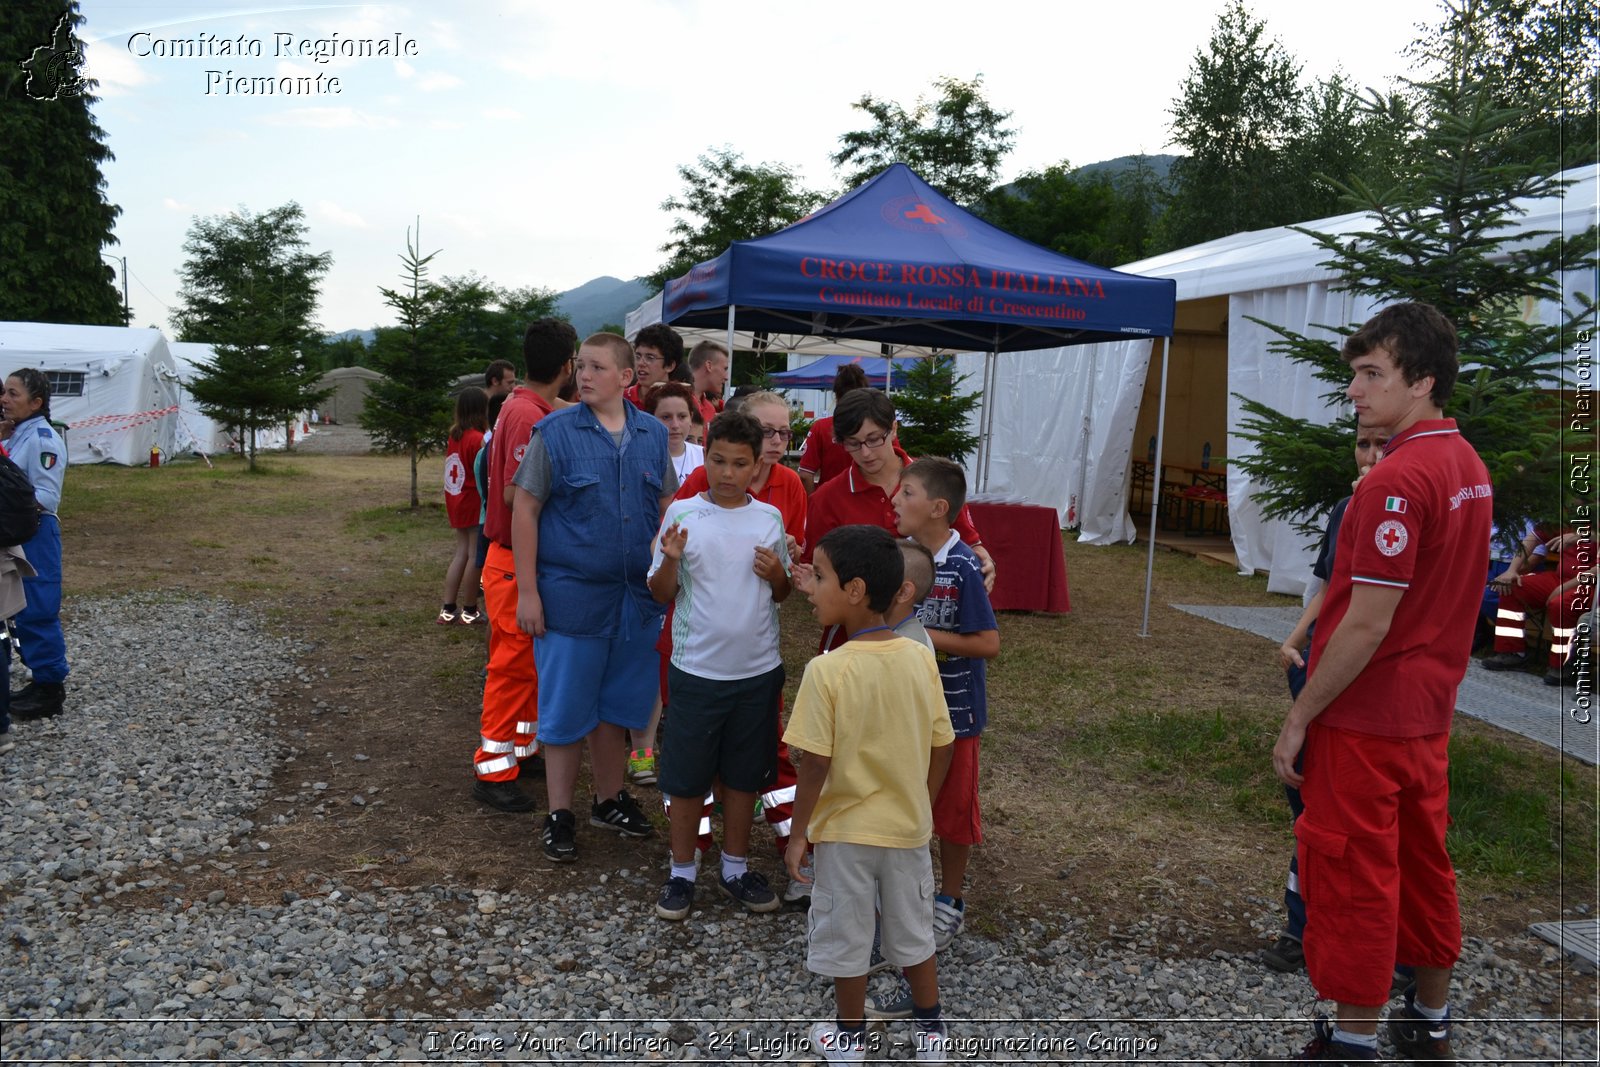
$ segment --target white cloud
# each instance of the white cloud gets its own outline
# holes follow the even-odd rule
[[[401,59],[394,60],[394,68],[398,77],[405,79],[412,77],[415,72],[415,68]]]
[[[262,119],[267,125],[285,127],[298,127],[318,129],[390,129],[400,126],[399,120],[388,116],[375,115],[347,107],[324,107],[320,108],[296,108],[274,114]]]
[[[436,72],[424,76],[419,83],[419,88],[427,92],[431,92],[455,88],[464,84],[462,80],[456,76],[440,72]]]
[[[87,75],[100,83],[96,94],[106,98],[128,95],[138,88],[158,80],[143,66],[124,50],[117,47],[116,42],[107,40],[86,44],[85,51]]]
[[[522,113],[511,108],[497,106],[485,109],[482,113],[482,117],[494,121],[513,122],[522,120]]]
[[[164,197],[162,200],[163,207],[170,211],[187,214],[192,213],[193,209],[191,205],[179,201],[171,197]]]
[[[315,209],[318,218],[339,226],[360,229],[369,229],[370,225],[361,215],[353,211],[348,210],[329,200],[322,200],[317,202]]]

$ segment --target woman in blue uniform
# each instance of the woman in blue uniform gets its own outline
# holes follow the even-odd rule
[[[25,721],[58,715],[63,708],[68,665],[59,615],[61,596],[61,535],[57,515],[67,461],[65,444],[50,424],[49,385],[43,371],[25,367],[7,377],[0,403],[5,419],[0,424],[0,439],[4,439],[11,458],[30,480],[41,510],[39,531],[23,547],[36,576],[24,579],[27,606],[13,620],[21,657],[32,673],[32,681],[11,699],[11,716]]]

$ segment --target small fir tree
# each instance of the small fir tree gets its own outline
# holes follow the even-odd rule
[[[379,330],[367,364],[385,376],[372,384],[360,420],[380,451],[408,454],[410,461],[410,507],[419,508],[418,460],[444,446],[453,411],[449,388],[455,377],[476,369],[451,302],[458,291],[427,281],[428,267],[439,251],[424,256],[419,253],[420,224],[416,243],[408,227],[405,254],[401,256],[403,285],[398,289],[379,287],[385,302],[395,310],[399,325]]]
[[[1533,162],[1511,163],[1507,143],[1527,134],[1517,111],[1497,106],[1496,74],[1479,62],[1481,4],[1470,0],[1455,11],[1450,38],[1434,45],[1442,67],[1429,79],[1411,83],[1412,109],[1375,95],[1370,106],[1394,114],[1414,112],[1425,125],[1414,132],[1414,172],[1393,189],[1380,190],[1354,179],[1341,188],[1375,220],[1368,235],[1344,237],[1312,233],[1342,277],[1339,288],[1385,303],[1414,300],[1431,303],[1455,323],[1460,341],[1462,372],[1446,411],[1483,458],[1495,485],[1495,520],[1503,532],[1519,530],[1523,519],[1547,516],[1559,505],[1561,469],[1554,397],[1543,390],[1556,386],[1563,331],[1574,329],[1581,311],[1555,327],[1527,321],[1537,300],[1561,301],[1560,270],[1594,269],[1595,230],[1567,239],[1556,233],[1513,233],[1518,199],[1558,195],[1563,185]],[[1313,519],[1349,492],[1349,422],[1329,427],[1288,416],[1243,396],[1243,436],[1257,445],[1256,454],[1233,461],[1262,487],[1255,495],[1267,517],[1294,520],[1308,533],[1317,528]],[[1340,402],[1350,375],[1335,343],[1262,322],[1280,336],[1273,349],[1313,368],[1318,378],[1340,388],[1325,395],[1331,405]],[[1347,337],[1358,323],[1337,327]]]
[[[967,429],[971,414],[982,401],[982,392],[962,393],[957,389],[970,375],[957,376],[953,356],[934,356],[918,360],[907,373],[905,388],[893,396],[902,446],[913,456],[943,456],[961,463],[977,447],[978,437]]]

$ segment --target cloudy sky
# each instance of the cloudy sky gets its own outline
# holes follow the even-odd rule
[[[116,230],[129,265],[135,325],[165,325],[176,298],[184,237],[193,217],[299,202],[306,211],[312,248],[334,253],[319,319],[331,331],[389,323],[377,286],[396,284],[407,227],[420,217],[424,251],[440,250],[435,275],[478,273],[498,284],[569,289],[599,275],[634,277],[658,266],[670,219],[659,204],[680,189],[677,168],[710,147],[728,145],[752,161],[788,163],[813,187],[837,184],[828,159],[841,133],[863,124],[851,104],[865,93],[910,104],[940,76],[983,77],[990,102],[1012,112],[1018,139],[1001,177],[1067,160],[1077,165],[1136,152],[1169,152],[1168,108],[1196,50],[1205,45],[1224,1],[1161,0],[958,3],[813,0],[807,4],[727,0],[465,0],[450,4],[298,4],[83,0],[89,73],[101,82],[96,116],[117,159],[106,167],[110,199],[124,209]],[[1289,0],[1256,0],[1252,7],[1312,77],[1342,69],[1362,85],[1383,86],[1407,68],[1401,52],[1421,23],[1437,22],[1438,0],[1346,0],[1335,8]],[[399,57],[318,57],[318,52],[348,41],[399,43]],[[308,91],[289,95],[246,95],[250,79],[301,78]]]

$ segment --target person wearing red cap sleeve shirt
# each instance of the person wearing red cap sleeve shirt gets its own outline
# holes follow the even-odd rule
[[[832,415],[821,417],[813,423],[804,443],[798,466],[798,473],[808,493],[851,467],[851,456],[834,438],[833,428],[834,420]],[[836,373],[832,387],[836,405],[848,392],[869,386],[866,374],[859,364],[849,363],[840,367]]]
[[[1271,755],[1279,780],[1300,789],[1305,809],[1296,826],[1301,889],[1309,910],[1304,945],[1308,974],[1320,997],[1338,1002],[1335,1025],[1318,1020],[1316,1037],[1296,1059],[1376,1060],[1376,1022],[1390,994],[1393,959],[1414,963],[1417,977],[1389,1021],[1390,1038],[1407,1059],[1452,1058],[1447,998],[1462,939],[1454,872],[1445,845],[1448,798],[1448,743],[1457,687],[1467,668],[1487,560],[1493,497],[1487,469],[1451,419],[1441,417],[1458,373],[1456,330],[1448,319],[1429,305],[1412,303],[1387,307],[1346,340],[1343,355],[1353,374],[1345,394],[1354,402],[1358,425],[1389,434],[1384,458],[1356,488],[1341,525],[1332,577],[1318,623],[1307,684],[1292,707]]]
[[[568,377],[577,340],[576,331],[565,321],[546,317],[529,325],[523,338],[529,385],[516,387],[504,403],[490,439],[484,532],[490,543],[482,573],[484,605],[489,624],[489,657],[480,722],[480,738],[474,757],[474,798],[499,810],[521,812],[536,810],[535,800],[516,786],[522,764],[539,751],[536,738],[538,689],[532,638],[516,624],[518,594],[511,536],[512,480],[523,458],[535,425],[555,409],[557,394]]]
[[[852,459],[852,467],[815,490],[808,503],[807,532],[800,556],[803,565],[796,578],[796,589],[808,591],[811,548],[829,531],[841,525],[875,525],[897,534],[899,525],[891,499],[898,488],[901,472],[912,460],[895,439],[896,418],[893,402],[883,391],[871,387],[854,390],[839,400],[834,413],[834,436]],[[986,592],[993,590],[995,563],[984,546],[965,506],[950,525],[980,559]],[[845,640],[842,627],[828,627],[823,630],[819,652],[837,646]]]
[[[708,428],[715,415],[725,409],[723,395],[726,389],[729,374],[730,360],[728,350],[717,342],[706,340],[697,343],[690,352],[687,361],[704,424]]]
[[[623,397],[637,408],[644,409],[646,396],[654,386],[673,380],[683,360],[684,348],[681,336],[668,325],[655,323],[641,329],[634,340],[636,377],[636,382],[624,390]]]

